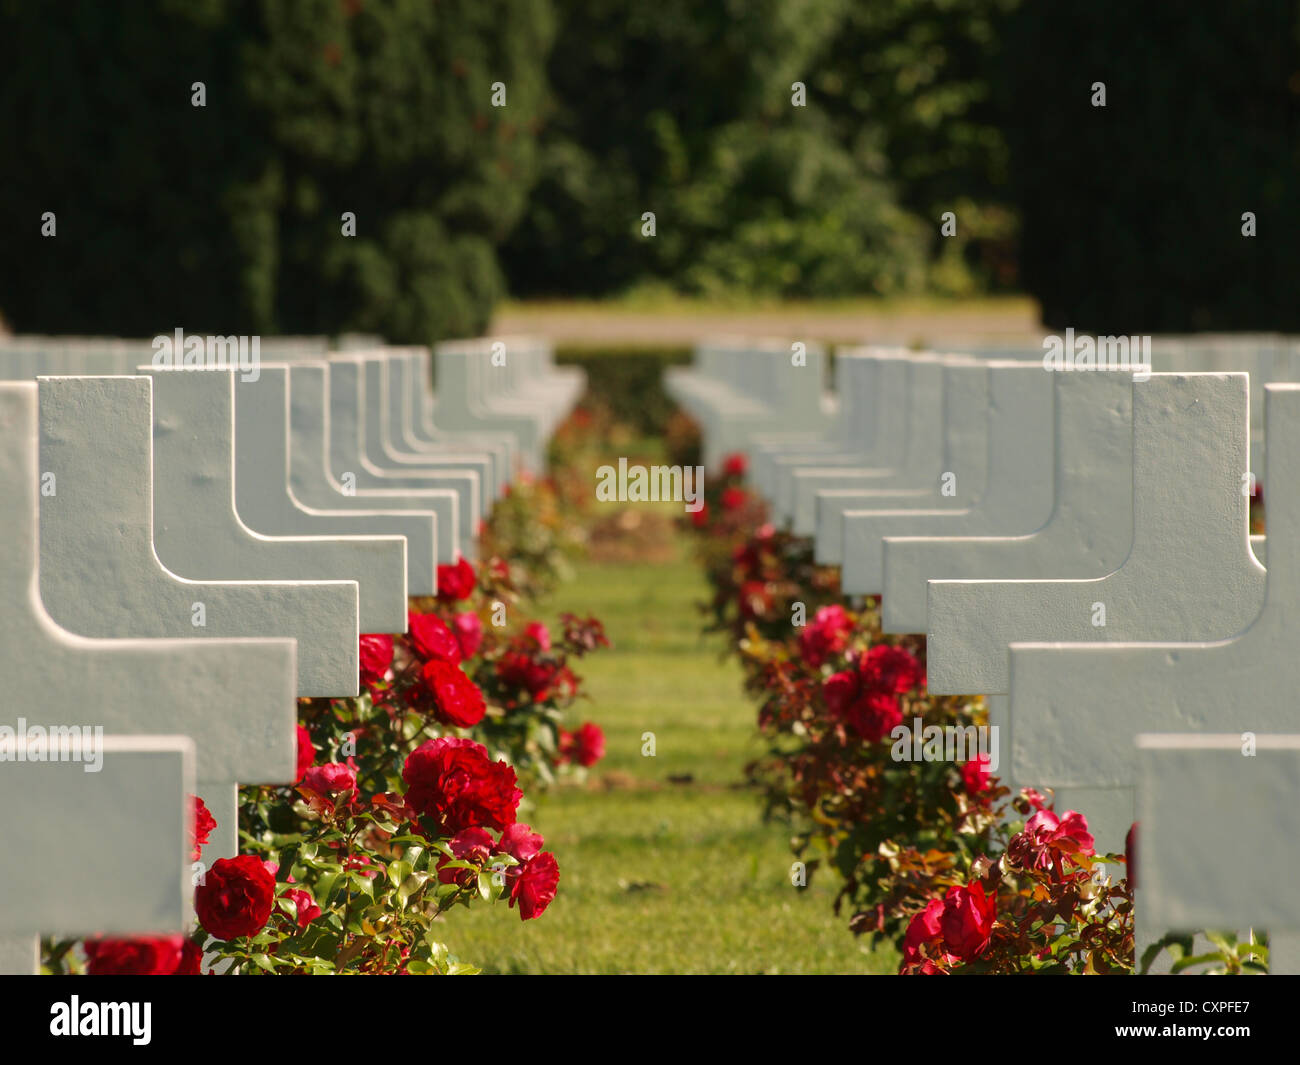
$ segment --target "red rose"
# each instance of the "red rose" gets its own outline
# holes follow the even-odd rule
[[[818,668],[830,657],[844,650],[853,628],[852,620],[841,606],[837,604],[823,607],[818,610],[812,623],[806,626],[799,635],[800,649],[805,659],[813,668]]]
[[[526,691],[536,703],[548,697],[553,683],[559,677],[559,666],[536,659],[525,652],[512,649],[503,654],[496,664],[496,673],[503,684]]]
[[[1035,869],[1053,869],[1059,875],[1063,874],[1066,860],[1074,860],[1078,865],[1077,856],[1090,856],[1094,854],[1095,839],[1088,831],[1087,822],[1083,815],[1069,810],[1062,819],[1050,810],[1041,809],[1031,817],[1023,830],[1008,843],[1008,853],[1012,860],[1025,867]]]
[[[435,615],[410,613],[408,617],[409,641],[423,660],[437,660],[456,665],[461,661],[461,652],[459,642],[444,622]]]
[[[722,493],[720,502],[724,510],[731,511],[737,510],[744,505],[748,498],[747,494],[742,488],[734,487],[727,487]]]
[[[184,938],[182,945],[181,960],[173,975],[201,975],[201,964],[203,953],[201,948],[189,938]]]
[[[191,796],[194,806],[194,820],[193,843],[191,861],[196,862],[201,859],[201,847],[209,842],[211,831],[218,825],[201,798],[197,796]]]
[[[178,934],[164,937],[111,938],[85,940],[88,975],[174,975],[186,960],[184,951],[185,937]]]
[[[227,940],[254,935],[264,927],[271,913],[274,901],[275,881],[260,859],[253,855],[241,855],[234,859],[217,859],[196,889],[194,903],[195,913],[204,929],[217,939]]]
[[[309,768],[299,786],[324,798],[331,798],[336,795],[356,794],[357,784],[355,774],[349,766],[341,763],[333,763]]]
[[[392,662],[394,646],[392,636],[383,634],[362,634],[360,638],[359,646],[360,654],[360,679],[363,684],[373,684],[382,681]]]
[[[989,767],[989,756],[981,754],[974,759],[965,763],[962,767],[962,775],[965,788],[970,796],[978,798],[985,792],[989,790],[992,777]],[[986,805],[990,800],[985,796],[981,801]]]
[[[481,867],[493,851],[493,842],[488,832],[481,828],[468,828],[459,832],[447,842],[455,859],[472,862]],[[439,880],[446,884],[459,882],[463,886],[470,886],[476,881],[476,874],[470,869],[443,869],[450,860],[445,855],[436,863]]]
[[[690,512],[692,525],[697,529],[702,528],[708,524],[709,514],[707,503],[701,502],[698,509]]]
[[[742,453],[734,453],[726,457],[723,468],[724,474],[728,476],[743,477],[746,472],[747,466],[747,461],[746,456]]]
[[[434,712],[440,722],[458,727],[470,727],[481,721],[485,714],[485,703],[480,690],[459,666],[433,658],[425,664],[421,671],[421,677],[427,690],[432,694],[434,702]]]
[[[297,781],[301,781],[307,769],[313,764],[316,753],[316,749],[312,743],[308,730],[303,725],[297,724]]]
[[[541,651],[547,651],[551,649],[551,638],[547,627],[543,622],[536,621],[528,623],[524,631],[524,636],[533,641]]]
[[[917,965],[925,960],[921,948],[925,946],[937,946],[942,938],[941,919],[944,909],[944,902],[939,899],[932,899],[927,904],[924,910],[914,915],[905,933],[902,956],[902,967],[906,968]]]
[[[871,648],[859,661],[858,668],[867,686],[872,689],[902,694],[924,684],[924,671],[918,660],[904,649],[888,645],[881,644]]]
[[[299,928],[305,928],[314,920],[322,914],[321,909],[310,892],[299,888],[286,889],[282,897],[290,900],[295,904],[297,913],[296,922]]]
[[[878,742],[902,722],[902,711],[899,697],[891,692],[871,689],[864,683],[862,675],[853,669],[831,675],[823,684],[823,693],[831,718],[844,722],[868,742]]]
[[[739,591],[739,603],[741,615],[747,618],[751,618],[765,615],[772,604],[772,598],[764,582],[753,580],[742,582]]]
[[[545,841],[542,835],[533,831],[529,825],[516,822],[502,831],[500,838],[494,849],[494,853],[507,853],[522,863],[529,861],[539,853]]]
[[[558,862],[550,852],[541,852],[520,867],[511,882],[509,905],[513,908],[518,901],[521,920],[529,920],[540,916],[555,897],[559,878]]]
[[[482,642],[482,623],[477,615],[469,611],[455,615],[453,620],[452,631],[458,643],[462,660],[472,657],[476,654]]]
[[[562,732],[560,740],[560,754],[563,761],[576,763],[584,767],[589,767],[599,761],[605,755],[605,740],[603,732],[598,725],[589,722],[582,724],[574,733]]]
[[[952,885],[944,897],[941,925],[944,948],[959,960],[969,962],[978,957],[988,945],[996,914],[996,896],[985,896],[982,884],[978,881],[968,886]]]
[[[438,598],[446,601],[467,599],[473,592],[475,585],[475,572],[473,566],[461,556],[454,566],[439,565],[437,568]]]
[[[485,747],[471,740],[443,736],[424,743],[408,756],[403,766],[403,779],[407,787],[406,800],[417,812],[434,820],[445,834],[453,835],[467,828],[483,826],[501,831],[515,822],[517,809],[523,794],[516,786],[516,771],[504,762],[491,762]]]

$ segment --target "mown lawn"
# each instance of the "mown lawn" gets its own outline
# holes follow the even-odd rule
[[[894,971],[893,953],[868,951],[830,911],[835,887],[830,877],[801,892],[790,884],[790,856],[785,829],[761,823],[758,796],[737,786],[745,760],[753,753],[753,706],[742,694],[737,664],[719,658],[720,642],[702,638],[694,604],[705,596],[699,572],[679,542],[669,563],[589,563],[536,613],[549,620],[562,610],[597,614],[604,622],[615,647],[578,663],[592,701],[581,712],[603,726],[608,750],[585,787],[570,786],[551,792],[529,817],[560,861],[560,894],[542,918],[526,923],[502,906],[454,911],[446,922],[444,940],[463,959],[494,973],[853,973]],[[641,756],[644,732],[655,733],[656,756]]]

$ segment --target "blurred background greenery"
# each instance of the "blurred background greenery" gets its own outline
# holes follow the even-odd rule
[[[1048,327],[1113,332],[1300,328],[1296,254],[1300,7],[1295,0],[1184,0],[1177,5],[1111,0],[294,0],[153,0],[127,5],[0,0],[1,313],[13,330],[143,335],[173,328],[230,333],[370,333],[413,344],[483,331],[503,298],[770,300],[961,298],[1018,292],[1038,299]],[[1244,211],[1255,212],[1258,236],[1241,236]],[[356,213],[356,237],[341,236],[341,215]],[[45,211],[56,214],[57,238],[40,234]],[[939,235],[944,211],[956,214],[956,235]],[[206,107],[192,107],[193,83],[204,83]],[[1106,107],[1091,106],[1097,81],[1106,83]],[[641,235],[645,211],[656,214],[656,235]],[[493,84],[505,85],[506,107],[492,106]],[[807,106],[793,106],[794,82],[804,84]]]

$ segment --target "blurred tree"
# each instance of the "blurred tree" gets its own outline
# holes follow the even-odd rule
[[[14,329],[140,335],[173,328],[230,333],[377,331],[396,341],[417,342],[481,331],[504,285],[494,251],[524,209],[536,165],[536,130],[554,24],[549,0],[162,0],[126,8],[84,0],[52,5],[0,1],[0,155],[10,164],[0,214],[6,254],[0,261],[0,304]],[[56,212],[57,237],[41,237],[41,214]],[[191,106],[193,82],[205,83],[206,107]],[[356,237],[342,236],[344,211],[356,216]],[[491,106],[495,82],[505,84],[506,107]]]
[[[1190,0],[1174,5],[1144,5],[1112,0],[1027,6],[1010,22],[1005,43],[1011,172],[1023,216],[1023,274],[1026,287],[1042,301],[1045,324],[1116,335],[1167,331],[1300,329],[1300,262],[1295,235],[1300,231],[1300,53],[1300,6],[1293,0],[1236,0],[1231,4]],[[1257,236],[1243,236],[1244,212],[1255,214]],[[1097,82],[1105,84],[1105,107],[1092,106]]]

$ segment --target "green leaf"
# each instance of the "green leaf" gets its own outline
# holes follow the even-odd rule
[[[273,974],[275,973],[275,966],[270,956],[264,953],[251,954],[250,960],[257,966],[267,972]]]

